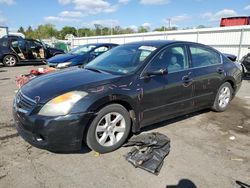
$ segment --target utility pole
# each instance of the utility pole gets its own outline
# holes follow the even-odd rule
[[[111,21],[111,29],[110,32],[112,36],[113,34],[113,23]]]
[[[171,18],[166,19],[168,20],[168,26],[170,30],[171,27]]]
[[[79,27],[77,25],[76,30],[77,37],[79,37]]]

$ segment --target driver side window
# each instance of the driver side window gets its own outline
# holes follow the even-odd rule
[[[188,63],[187,58],[186,51],[184,46],[176,46],[172,47],[169,47],[160,52],[153,60],[150,65],[148,69],[150,71],[156,71],[162,69],[167,69],[169,73],[173,72],[177,72],[188,68]]]

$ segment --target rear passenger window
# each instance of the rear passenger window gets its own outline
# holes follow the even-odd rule
[[[192,66],[195,67],[201,67],[205,66],[216,65],[221,63],[221,59],[219,54],[214,51],[200,47],[196,47],[192,46],[193,47],[190,47],[192,62]]]

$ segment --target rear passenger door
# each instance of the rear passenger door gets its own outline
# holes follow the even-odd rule
[[[192,67],[194,74],[194,103],[196,107],[209,107],[213,104],[217,91],[225,77],[225,74],[221,56],[218,52],[210,48],[208,48],[202,45],[189,45],[190,56]]]
[[[16,53],[21,60],[25,60],[27,59],[26,44],[24,40],[23,39],[19,39],[19,38],[17,39],[12,39],[10,43],[10,47],[13,52]]]

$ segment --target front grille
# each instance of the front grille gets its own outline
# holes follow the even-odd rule
[[[16,105],[18,108],[23,110],[27,112],[31,111],[35,106],[36,105],[36,101],[33,100],[26,96],[20,91],[19,91],[16,96]]]

